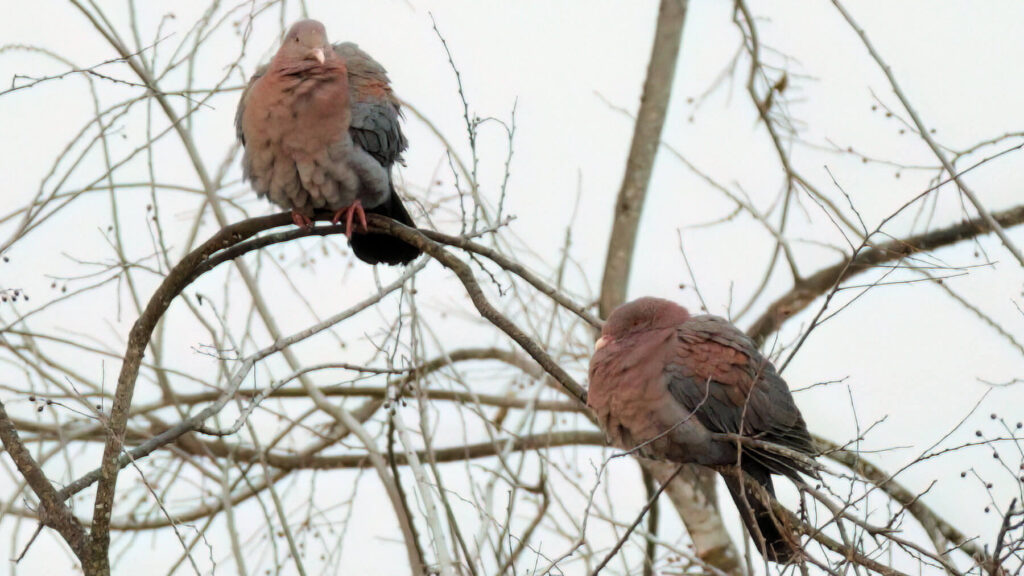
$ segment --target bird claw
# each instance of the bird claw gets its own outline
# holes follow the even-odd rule
[[[344,216],[346,225],[345,230],[345,234],[350,240],[354,231],[353,226],[353,219],[355,216],[364,233],[368,231],[368,226],[364,211],[362,207],[361,203],[358,199],[353,204],[334,213],[332,220],[332,224],[338,224]]]
[[[301,228],[306,229],[311,229],[313,226],[313,220],[308,216],[296,210],[292,210],[291,215],[293,223],[294,223]]]

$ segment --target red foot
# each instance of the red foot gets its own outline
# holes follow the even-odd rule
[[[296,210],[292,210],[291,215],[292,219],[295,224],[301,228],[305,229],[309,229],[313,227],[313,220],[309,217],[302,213]]]
[[[353,226],[353,217],[357,218],[363,232],[369,231],[364,211],[359,200],[356,200],[353,204],[334,213],[331,223],[338,224],[341,220],[343,216],[346,224],[345,233],[350,240],[354,231]]]

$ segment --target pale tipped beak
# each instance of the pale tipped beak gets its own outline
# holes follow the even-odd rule
[[[608,344],[612,340],[607,337],[601,337],[596,341],[595,346],[595,351],[599,350]]]
[[[317,48],[310,51],[310,56],[318,61],[319,64],[323,64],[325,61],[325,54],[323,48]]]

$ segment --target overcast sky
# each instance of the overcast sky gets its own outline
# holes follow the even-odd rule
[[[469,153],[455,79],[430,17],[445,36],[462,78],[472,115],[510,120],[514,106],[516,129],[506,209],[527,263],[545,272],[555,264],[579,195],[570,238],[579,267],[566,282],[583,300],[597,295],[615,200],[628,151],[633,122],[616,108],[636,111],[649,56],[657,3],[586,0],[555,2],[344,2],[308,0],[310,15],[324,22],[332,41],[353,40],[388,68],[396,92],[432,121],[462,155]],[[796,394],[811,431],[840,442],[853,438],[860,426],[885,419],[864,439],[872,460],[892,471],[913,460],[982,403],[947,444],[969,441],[977,428],[998,435],[988,416],[995,412],[1013,422],[1024,419],[1024,385],[993,387],[980,381],[1003,382],[1024,376],[1024,358],[1013,345],[938,287],[914,283],[875,288],[813,333],[784,374],[793,389],[842,378],[844,382]],[[841,185],[870,229],[927,186],[935,171],[907,169],[824,151],[832,145],[903,165],[935,165],[928,147],[877,106],[899,107],[884,77],[830,2],[792,0],[751,3],[776,65],[788,54],[790,112],[805,143],[791,144],[793,163],[836,199]],[[1010,1],[899,1],[849,4],[854,15],[873,40],[939,143],[955,150],[1023,128],[1024,3]],[[696,310],[700,305],[679,251],[680,230],[699,287],[711,313],[730,315],[756,290],[773,247],[771,236],[745,215],[715,227],[689,228],[728,216],[735,206],[663,150],[652,179],[630,286],[630,297],[659,294]],[[741,46],[729,1],[691,1],[664,140],[709,175],[768,210],[783,184],[774,152],[744,93],[745,67],[701,100]],[[31,201],[63,147],[92,116],[93,103],[82,77],[71,76],[0,97],[0,217]],[[38,303],[53,297],[53,276],[76,276],[90,269],[72,259],[109,261],[113,256],[102,232],[111,219],[105,196],[78,202],[7,252],[11,262],[0,265],[0,288],[22,288]],[[991,461],[990,450],[963,450],[912,468],[899,477],[915,491],[933,486],[924,500],[965,532],[991,540],[998,522],[983,510],[991,498],[1003,506],[1019,489]],[[937,251],[936,260],[965,270],[945,282],[1019,341],[1024,340],[1024,273],[997,239],[987,236]],[[46,48],[84,68],[116,57],[83,16],[65,1],[1,2],[0,42]],[[405,573],[405,557],[391,538],[394,524],[373,514],[385,505],[374,477],[367,475],[355,517],[365,514],[367,529],[347,536],[344,573]],[[411,145],[401,175],[409,195],[438,198],[455,190],[442,143],[411,113],[404,124]],[[135,320],[128,308],[118,313],[108,293],[92,308],[60,309],[32,327],[88,334],[114,346]],[[818,243],[845,244],[814,202],[805,199],[788,228],[803,274],[835,262],[838,254]],[[1024,157],[1016,151],[964,177],[993,212],[1024,202]],[[192,120],[200,152],[214,170],[233,143],[236,90],[212,99]],[[138,2],[141,27],[150,38],[168,11],[158,50],[171,50],[202,13],[208,1]],[[374,283],[367,273],[339,294],[326,279],[343,271],[296,272],[296,281],[325,282],[309,289],[315,307],[325,316],[364,298]],[[479,140],[481,193],[496,204],[509,140],[497,124],[486,124]],[[196,86],[212,87],[239,53],[240,36],[230,27],[212,37],[195,66]],[[68,69],[44,56],[8,47],[0,56],[0,88],[16,75],[43,76]],[[120,574],[166,564],[179,554],[172,537],[132,541]],[[242,64],[246,75],[274,52],[280,29],[276,14],[258,20]],[[176,141],[159,143],[158,179],[196,187],[194,172]],[[163,228],[181,246],[197,201],[194,195],[167,198]],[[151,251],[144,221],[148,194],[124,197],[125,232],[140,238],[135,258]],[[418,287],[431,314],[453,306],[471,310],[457,295],[430,287],[448,276],[435,265]],[[43,539],[27,556],[18,574],[41,574],[69,556],[51,539]],[[111,144],[115,158],[140,145],[147,117],[140,111],[119,121],[123,140]],[[937,194],[931,225],[955,223],[965,212],[955,190],[946,186]],[[744,328],[791,283],[784,266],[771,279],[767,293],[739,323]],[[202,333],[183,326],[176,334],[183,362],[197,362],[193,347],[203,344]],[[65,187],[87,184],[106,171],[100,157],[92,154]],[[236,182],[225,193],[239,197],[251,216],[275,211]],[[788,346],[821,306],[819,302],[786,324],[777,339]],[[299,303],[282,301],[283,326],[288,333],[310,323]],[[926,229],[910,209],[885,228],[893,236]],[[136,92],[136,88],[99,82],[100,93],[108,105]],[[146,163],[137,160],[118,172],[122,181],[147,179]],[[997,482],[990,495],[980,483],[959,478],[970,466]],[[13,548],[10,524],[0,518],[0,558]],[[102,3],[116,24],[128,22],[123,1]],[[965,159],[962,167],[1021,142],[1018,137]],[[635,486],[635,468],[624,464],[609,477]],[[437,215],[436,226],[458,233],[457,213]],[[28,404],[2,390],[0,398],[30,412]],[[183,84],[177,72],[162,83],[167,92]],[[126,67],[113,65],[99,70],[130,79]],[[1017,246],[1024,246],[1024,227],[1009,231]],[[0,245],[15,229],[10,222],[0,225]],[[232,71],[226,85],[240,87],[243,75]],[[23,545],[31,528],[25,525],[15,541]],[[4,475],[0,490],[9,495],[12,481]],[[452,334],[451,348],[471,337]],[[106,364],[107,383],[118,367]],[[623,495],[633,506],[643,495]],[[241,177],[236,161],[229,180]],[[891,279],[919,279],[912,272]],[[216,229],[207,221],[201,237]]]

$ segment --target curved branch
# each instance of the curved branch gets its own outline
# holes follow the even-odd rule
[[[330,235],[344,233],[344,226],[316,227],[308,230],[294,229],[249,240],[260,232],[288,224],[292,221],[287,213],[244,220],[223,228],[198,248],[188,254],[170,271],[152,297],[131,330],[109,418],[105,423],[108,433],[100,469],[67,486],[58,493],[64,499],[99,480],[93,519],[93,532],[102,534],[109,525],[116,487],[118,471],[131,460],[121,454],[135,386],[143,356],[157,323],[177,296],[204,272],[244,254],[273,244],[313,235]],[[385,217],[369,215],[371,231],[389,233],[417,246],[453,271],[463,284],[480,313],[513,339],[568,391],[570,395],[585,404],[586,391],[567,373],[532,339],[491,305],[486,299],[469,266],[419,231],[405,227]],[[143,455],[193,429],[199,424],[193,417],[186,420],[147,443],[148,449]],[[538,278],[532,278],[534,285],[543,284]],[[327,215],[319,215],[317,219],[328,219]]]
[[[510,337],[525,351],[574,398],[585,405],[587,393],[585,389],[557,363],[547,353],[544,348],[494,307],[486,298],[469,265],[446,250],[437,242],[429,238],[421,231],[407,227],[391,219],[368,213],[367,218],[371,231],[381,231],[397,237],[418,248],[452,271],[462,283],[474,305],[482,316]]]
[[[119,468],[118,461],[122,451],[124,434],[141,362],[156,325],[175,297],[197,277],[194,273],[211,255],[239,243],[263,230],[287,224],[291,219],[286,213],[250,219],[223,228],[201,246],[184,257],[169,273],[149,301],[145,309],[132,327],[109,418],[107,422],[108,432],[100,470],[92,528],[93,534],[102,534],[109,524]]]

